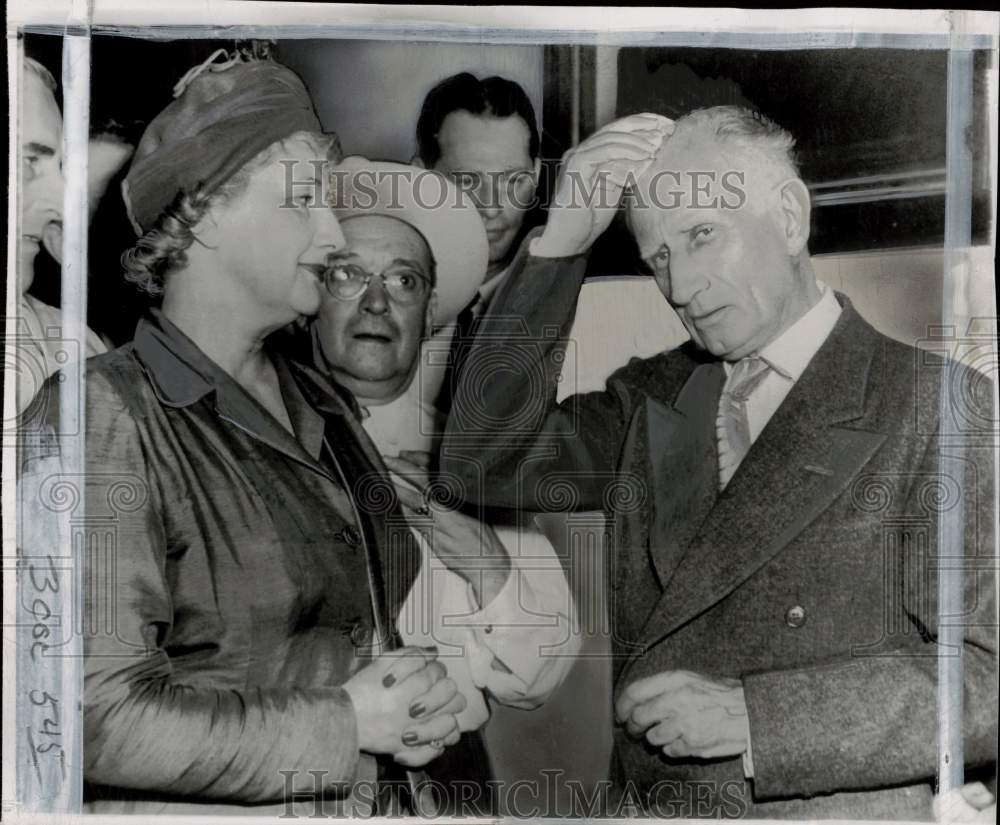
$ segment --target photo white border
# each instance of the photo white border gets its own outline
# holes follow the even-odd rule
[[[524,44],[529,43],[575,43],[583,45],[684,45],[697,47],[810,48],[988,48],[995,53],[988,86],[991,193],[997,191],[997,44],[1000,39],[1000,14],[991,11],[907,10],[840,8],[769,10],[722,8],[597,8],[501,6],[426,6],[267,2],[256,0],[90,0],[9,0],[7,7],[9,113],[9,192],[15,193],[17,180],[15,130],[18,108],[16,81],[23,49],[16,36],[21,29],[57,34],[116,33],[160,39],[180,37],[227,38],[256,36],[289,39],[313,37]],[[14,484],[3,484],[4,634],[3,708],[13,709],[14,681],[11,652],[14,642],[8,621],[16,606],[17,588],[7,561],[16,557]],[[16,315],[16,200],[10,199],[8,211],[8,274],[7,318]],[[3,764],[13,765],[16,720],[7,711],[3,715]],[[7,806],[14,797],[14,771],[3,770],[3,817],[25,822],[42,818],[19,816]],[[14,479],[14,449],[3,446],[3,479]],[[277,820],[260,817],[200,817],[198,821],[272,822]],[[13,409],[15,387],[7,380],[4,392],[4,410]],[[115,817],[115,822],[149,822],[149,817]],[[995,251],[997,218],[994,214],[989,245]],[[193,821],[175,817],[156,817],[156,822]]]

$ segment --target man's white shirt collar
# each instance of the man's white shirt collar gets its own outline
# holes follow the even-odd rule
[[[761,349],[756,355],[767,363],[775,372],[792,382],[797,382],[812,359],[829,336],[841,315],[842,309],[832,289],[821,281],[816,281],[821,293],[820,300],[777,338]],[[727,376],[731,370],[732,365],[725,362]]]
[[[820,300],[806,313],[780,336],[762,349],[758,354],[774,370],[793,381],[798,381],[808,365],[832,331],[841,313],[842,309],[833,292],[825,283],[816,281],[821,290]]]
[[[755,441],[831,333],[842,311],[832,289],[821,282],[816,282],[822,292],[819,301],[780,336],[755,354],[773,368],[749,395],[746,406],[747,423],[751,444]],[[734,365],[724,362],[727,377],[731,375]],[[720,453],[725,445],[720,437]]]

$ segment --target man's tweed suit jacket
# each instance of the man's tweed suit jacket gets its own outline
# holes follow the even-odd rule
[[[742,760],[673,760],[616,730],[615,759],[619,789],[636,794],[652,816],[928,818],[937,762],[938,570],[959,569],[964,595],[962,648],[965,763],[978,765],[995,759],[997,705],[996,620],[993,549],[995,501],[990,431],[996,427],[990,382],[978,373],[881,335],[840,295],[843,313],[831,334],[760,435],[724,492],[718,495],[715,419],[725,374],[721,363],[689,345],[624,367],[609,379],[606,390],[555,402],[561,336],[567,333],[584,268],[581,259],[528,259],[523,271],[506,283],[469,359],[448,426],[441,468],[473,499],[490,505],[544,510],[604,508],[609,518],[615,693],[637,678],[676,668],[743,680],[749,714],[754,778],[745,780]],[[964,543],[939,547],[938,518],[958,505],[964,515]],[[955,403],[941,418],[941,381],[948,380]]]

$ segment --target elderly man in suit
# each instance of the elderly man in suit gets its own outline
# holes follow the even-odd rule
[[[604,506],[612,526],[610,569],[615,658],[616,776],[622,796],[658,816],[929,818],[938,757],[940,659],[958,655],[964,691],[963,746],[968,766],[993,761],[996,741],[996,610],[993,577],[992,385],[979,374],[887,338],[867,324],[848,299],[816,280],[807,250],[811,201],[792,158],[793,137],[763,116],[734,106],[692,112],[674,124],[655,115],[635,115],[606,126],[567,156],[548,223],[521,269],[498,293],[457,394],[442,453],[444,477],[459,481],[475,501],[534,509]],[[604,231],[623,196],[641,255],[692,337],[679,349],[630,363],[608,379],[606,390],[555,401],[561,338],[569,328],[589,246]],[[961,578],[962,606],[943,622],[938,613],[939,572]],[[946,546],[938,523],[958,505],[965,534]],[[942,377],[963,406],[941,408]],[[947,647],[938,638],[958,625],[959,644]]]

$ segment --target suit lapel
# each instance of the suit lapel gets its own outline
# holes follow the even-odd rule
[[[725,597],[780,552],[834,501],[883,443],[884,435],[841,425],[862,418],[873,348],[868,326],[847,306],[836,328],[772,418],[688,546],[657,609],[653,611],[642,638],[646,646],[654,643]]]
[[[649,529],[649,550],[652,563],[663,587],[667,585],[679,560],[714,502],[717,470],[717,453],[715,442],[714,414],[725,378],[721,364],[711,363],[698,366],[683,387],[672,408],[647,398],[646,411],[649,476],[652,480],[652,502]]]

